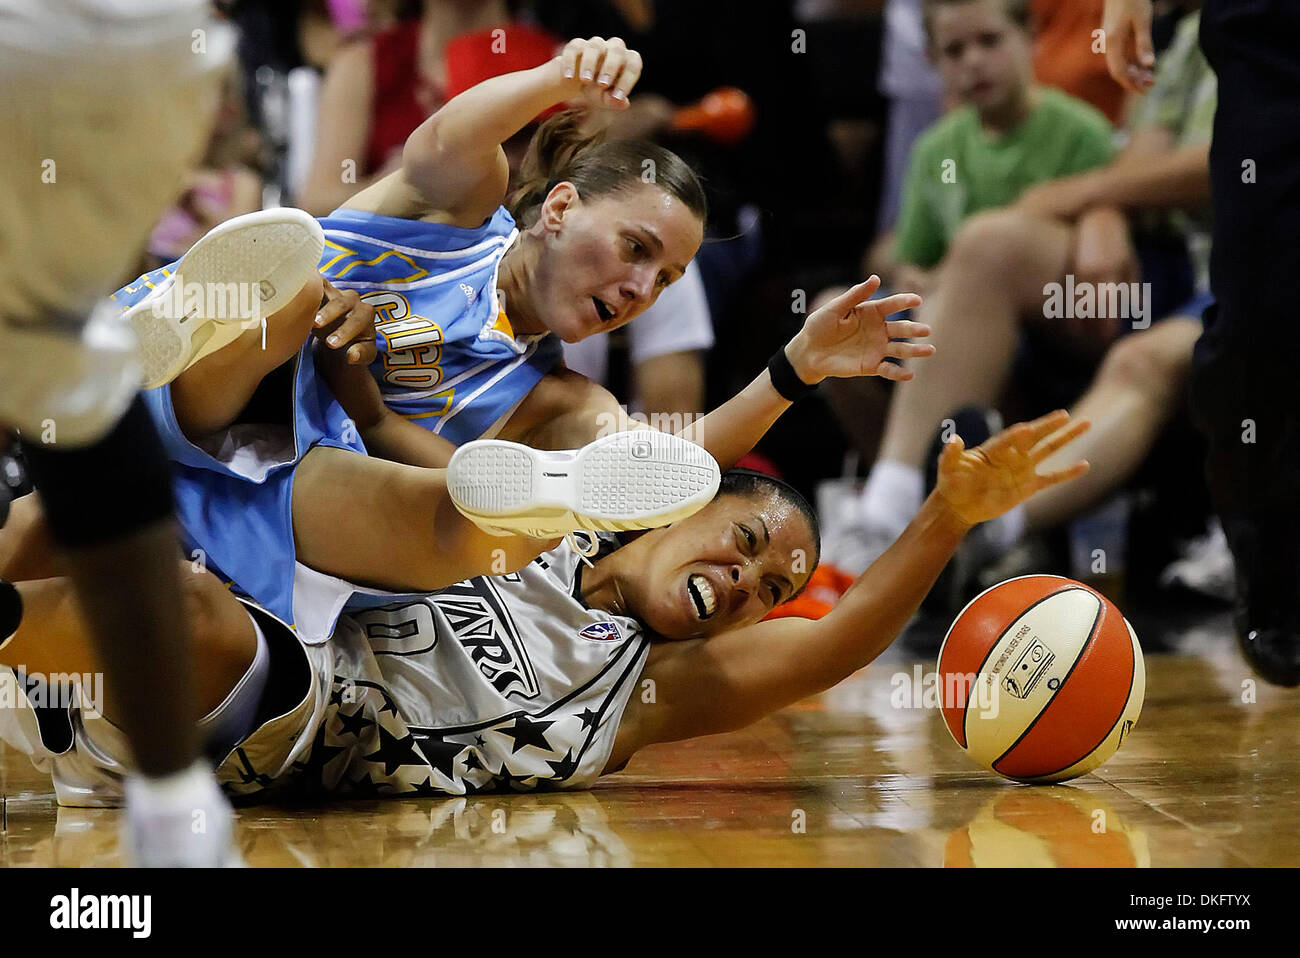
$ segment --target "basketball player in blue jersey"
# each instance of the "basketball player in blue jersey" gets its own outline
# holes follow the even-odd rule
[[[1088,427],[1062,411],[1011,428],[970,451],[955,437],[940,457],[937,487],[901,538],[863,574],[831,613],[819,620],[761,618],[804,586],[818,560],[815,515],[797,492],[755,473],[729,472],[712,502],[685,519],[627,541],[602,535],[600,552],[587,565],[572,545],[562,543],[509,575],[476,577],[343,618],[328,645],[311,645],[266,611],[236,599],[210,574],[195,577],[188,591],[204,681],[201,700],[223,783],[231,793],[268,796],[329,791],[359,795],[426,795],[581,787],[622,768],[643,746],[742,728],[770,712],[829,687],[873,660],[903,628],[966,532],[1045,488],[1086,472],[1085,462],[1040,476],[1036,467]],[[115,801],[121,749],[110,714],[73,709],[74,744],[57,752],[44,740],[36,709],[18,708],[0,716],[0,734],[50,771],[63,804],[109,804]],[[24,562],[32,580],[17,583],[28,613],[0,649],[0,662],[35,662],[47,670],[78,671],[87,660],[85,626],[55,565],[29,552],[0,562],[0,576]],[[448,554],[449,570],[474,558]]]

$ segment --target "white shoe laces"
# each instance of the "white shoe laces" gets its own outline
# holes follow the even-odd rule
[[[583,530],[570,530],[564,538],[579,556],[581,561],[589,567],[594,568],[594,563],[590,560],[600,551],[600,544],[594,533]],[[586,544],[585,548],[578,538],[579,533],[583,534]]]

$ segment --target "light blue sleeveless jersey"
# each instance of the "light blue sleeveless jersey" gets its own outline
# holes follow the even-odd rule
[[[497,292],[496,279],[502,256],[517,236],[514,220],[500,207],[490,219],[475,230],[340,209],[320,221],[327,235],[320,272],[336,287],[355,289],[376,311],[378,357],[371,368],[389,408],[458,445],[479,437],[510,411],[562,358],[559,339],[547,334],[515,338]]]

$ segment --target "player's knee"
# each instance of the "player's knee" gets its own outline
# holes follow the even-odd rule
[[[268,318],[269,335],[277,340],[284,340],[297,347],[311,332],[314,327],[314,319],[319,310],[324,291],[324,282],[320,274],[316,272],[286,306]]]
[[[1185,383],[1191,360],[1191,352],[1168,338],[1157,335],[1154,329],[1134,333],[1115,342],[1108,351],[1103,363],[1099,378],[1109,383],[1126,388],[1138,389],[1160,399],[1175,394]]]
[[[987,274],[1002,274],[1015,272],[1021,260],[1018,252],[1032,233],[1033,227],[1030,217],[1016,209],[1004,208],[978,212],[964,220],[949,245],[947,260],[973,267]]]

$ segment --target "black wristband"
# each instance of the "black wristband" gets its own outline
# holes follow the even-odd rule
[[[816,384],[808,384],[799,379],[782,346],[770,359],[767,366],[774,388],[784,398],[793,403],[817,390]]]

